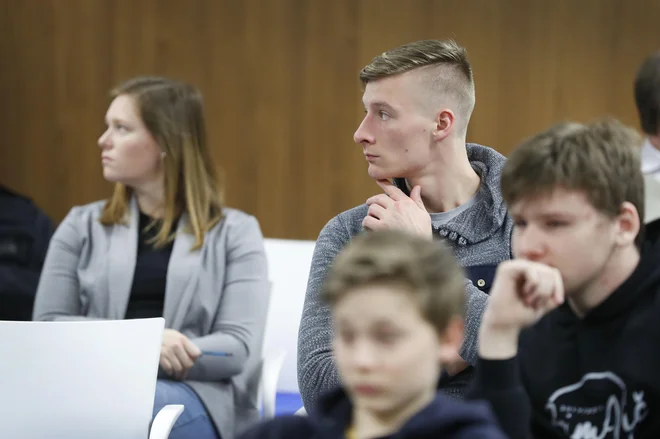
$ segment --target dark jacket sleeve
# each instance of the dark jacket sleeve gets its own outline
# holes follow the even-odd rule
[[[48,216],[30,202],[26,201],[16,202],[10,209],[18,209],[14,219],[19,223],[15,231],[19,233],[29,235],[30,239],[29,253],[25,257],[24,263],[19,263],[4,262],[0,263],[0,294],[20,296],[30,298],[35,296],[40,275],[50,240],[54,229],[54,225]],[[10,213],[14,217],[13,212],[3,212],[5,216]],[[6,231],[11,234],[11,230]]]
[[[480,358],[477,363],[475,380],[466,396],[471,399],[482,399],[489,402],[497,420],[505,434],[511,439],[532,439],[531,426],[531,404],[522,382],[519,368],[518,357],[506,360],[487,360]]]

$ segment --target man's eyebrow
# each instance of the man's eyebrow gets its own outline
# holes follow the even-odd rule
[[[395,110],[391,105],[383,101],[372,101],[369,106],[373,108],[377,108],[386,109],[391,111],[394,112]],[[367,107],[365,104],[365,108]]]

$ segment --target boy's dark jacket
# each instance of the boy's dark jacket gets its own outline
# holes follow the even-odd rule
[[[495,439],[506,439],[497,426],[490,409],[484,402],[458,402],[439,394],[431,403],[415,415],[396,433],[379,439],[391,438],[402,439],[468,439],[472,438]],[[241,435],[239,439],[343,439],[350,423],[351,413],[351,404],[343,390],[339,389],[326,394],[319,399],[316,410],[308,416],[281,416],[258,425]]]
[[[489,399],[502,428],[512,439],[543,438],[636,438],[660,438],[660,246],[658,241],[660,221],[648,225],[640,263],[630,277],[602,303],[580,319],[564,304],[521,333],[517,358],[495,361],[479,360],[476,380],[468,396]]]

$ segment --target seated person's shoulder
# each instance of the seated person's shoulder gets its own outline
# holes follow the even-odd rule
[[[491,147],[475,143],[466,143],[466,148],[470,162],[479,162],[483,163],[488,167],[490,171],[499,176],[506,161],[506,157],[495,149]]]
[[[491,408],[488,402],[479,400],[456,401],[443,395],[437,395],[436,399],[433,405],[420,413],[421,417],[420,421],[426,423],[426,428],[449,433],[454,431],[455,435],[449,437],[470,437],[503,438],[505,437],[501,431]],[[426,412],[430,407],[431,413]]]
[[[338,214],[328,221],[324,227],[324,231],[329,232],[336,230],[340,230],[347,233],[351,236],[357,235],[363,231],[362,222],[368,213],[368,206],[365,204],[361,204]]]
[[[306,416],[286,415],[276,417],[272,419],[258,424],[249,429],[239,436],[238,439],[307,439],[314,436],[314,429],[311,420]]]
[[[219,223],[219,225],[224,223],[230,225],[238,225],[246,223],[258,223],[258,219],[253,215],[238,209],[229,207],[222,207],[222,219]]]
[[[31,202],[31,199],[13,190],[6,186],[0,185],[0,198],[4,201]]]
[[[71,208],[66,216],[65,221],[69,221],[73,220],[77,222],[81,222],[85,223],[90,222],[97,222],[101,216],[104,207],[106,203],[106,200],[100,200],[88,204],[75,206]]]
[[[208,230],[206,239],[213,245],[218,246],[223,249],[227,246],[232,247],[236,245],[254,247],[255,245],[262,246],[264,238],[258,218],[246,212],[233,208],[223,207],[222,212],[222,217],[212,228]]]
[[[57,227],[54,236],[61,240],[67,241],[73,239],[78,239],[82,237],[97,234],[102,234],[107,232],[107,228],[112,226],[105,225],[100,222],[101,215],[105,204],[105,200],[93,202],[85,205],[74,206],[70,209]]]
[[[41,209],[30,198],[1,185],[0,187],[0,217],[4,219],[14,219],[18,221],[32,221],[36,215],[45,215]]]
[[[221,219],[209,230],[209,239],[219,239],[224,242],[223,236],[233,241],[251,240],[252,238],[263,239],[260,222],[257,217],[241,210],[223,206]]]

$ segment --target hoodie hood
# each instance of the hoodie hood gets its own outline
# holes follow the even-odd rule
[[[630,313],[635,308],[639,306],[640,301],[653,301],[660,290],[660,241],[658,241],[656,233],[647,234],[643,243],[639,262],[633,273],[600,304],[584,316],[582,320],[584,324],[602,324],[618,316]],[[560,313],[559,321],[570,325],[580,320],[573,312],[566,301],[559,309]]]
[[[507,207],[503,200],[500,188],[500,178],[506,159],[503,155],[491,148],[473,143],[467,143],[466,147],[468,159],[472,167],[481,179],[481,183],[478,195],[478,203],[454,218],[448,223],[439,226],[435,224],[433,226],[436,233],[443,237],[451,236],[453,240],[469,244],[473,244],[484,241],[492,237],[504,224],[508,217]],[[406,194],[410,195],[404,179],[394,179],[394,184]]]
[[[496,429],[495,422],[488,406],[481,402],[458,402],[438,393],[432,402],[409,419],[398,432],[389,437],[400,439],[413,438],[417,439],[442,437],[446,439],[467,433],[462,429]],[[310,420],[315,426],[314,430],[319,433],[314,438],[343,438],[351,422],[352,405],[343,389],[338,389],[321,397],[314,411],[310,416]]]

